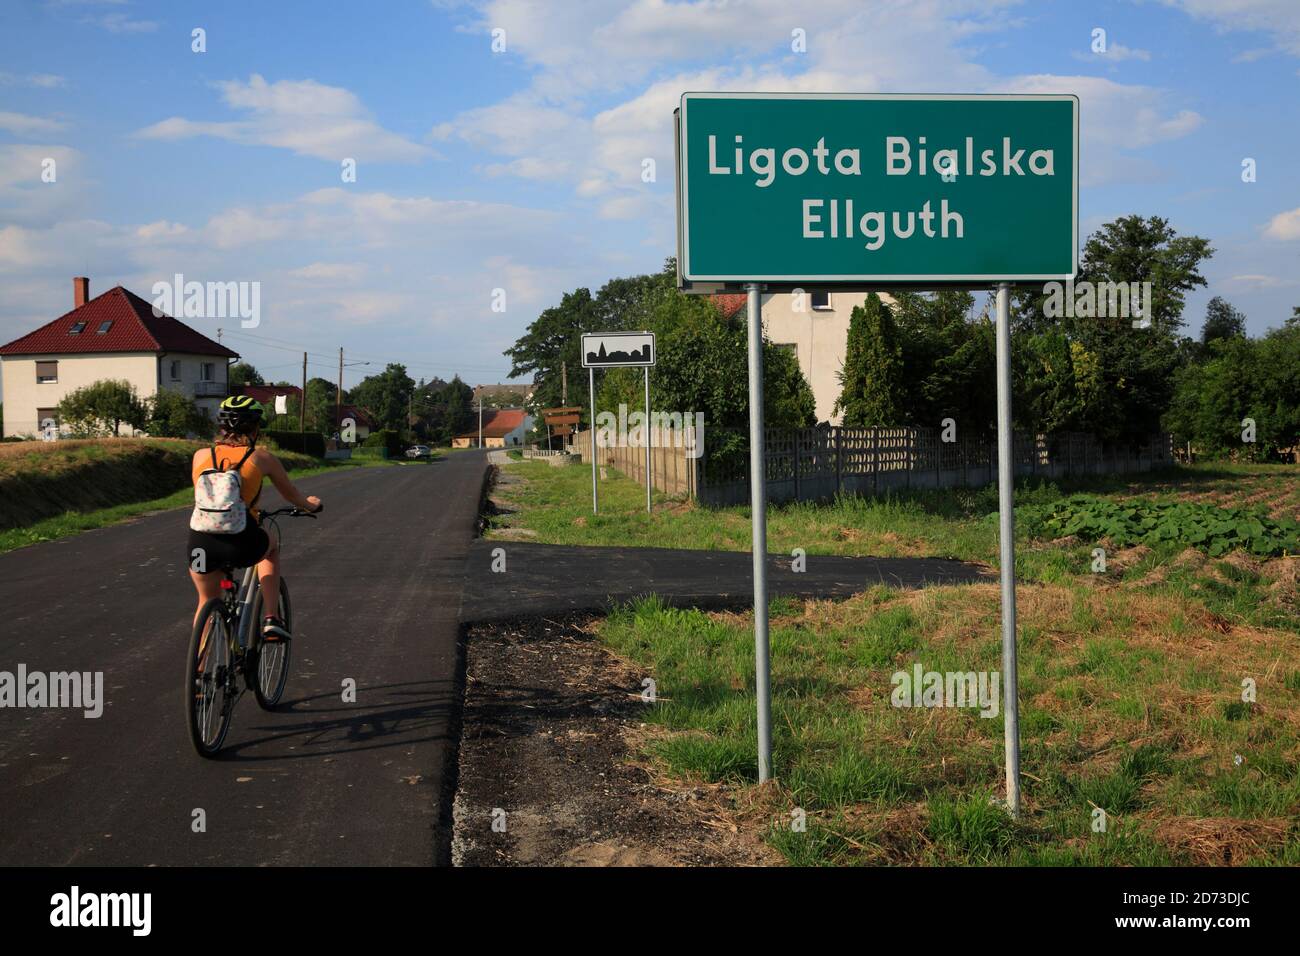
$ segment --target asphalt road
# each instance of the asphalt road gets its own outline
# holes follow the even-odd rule
[[[708,608],[753,606],[752,554],[745,552],[666,549],[561,546],[500,539],[476,539],[469,548],[463,608],[464,623],[486,622],[580,610],[598,612],[653,592],[669,605]],[[844,599],[880,583],[901,589],[997,580],[987,569],[953,560],[930,558],[889,558],[806,555],[803,571],[794,570],[790,555],[767,555],[769,595]]]
[[[184,657],[195,601],[184,558],[187,513],[173,511],[0,555],[0,671],[103,671],[106,703],[102,717],[89,720],[78,710],[0,708],[0,864],[428,865],[446,861],[450,831],[448,782],[456,752],[458,621],[463,575],[487,461],[481,453],[466,451],[429,465],[355,469],[304,479],[300,486],[324,499],[326,510],[319,520],[285,520],[285,574],[293,600],[296,636],[291,674],[280,711],[267,714],[248,693],[239,701],[223,755],[213,762],[196,757],[189,743],[182,706]],[[342,683],[349,677],[357,683],[356,703],[342,702]],[[206,814],[206,832],[193,832],[196,809]],[[267,485],[268,507],[279,500]]]

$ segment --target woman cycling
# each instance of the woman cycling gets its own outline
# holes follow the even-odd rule
[[[197,486],[203,473],[215,470],[238,471],[241,479],[240,495],[250,514],[242,532],[230,534],[190,530],[186,559],[198,597],[198,610],[210,599],[220,595],[221,569],[256,566],[261,585],[264,618],[261,624],[264,641],[273,642],[291,637],[278,613],[279,581],[279,542],[258,524],[256,507],[264,477],[269,477],[274,487],[286,501],[306,511],[320,511],[322,501],[316,496],[304,496],[289,479],[281,462],[270,452],[255,445],[266,416],[263,406],[250,396],[238,395],[224,399],[219,411],[219,433],[214,446],[197,451],[192,460],[192,481]]]

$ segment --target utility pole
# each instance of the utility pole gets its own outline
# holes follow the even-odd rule
[[[302,391],[300,399],[300,433],[305,432],[305,409],[307,397],[307,354],[304,350],[303,357],[302,384]]]
[[[567,408],[567,362],[562,362],[562,400],[561,405]]]
[[[341,403],[343,387],[342,385],[343,367],[343,348],[339,347],[339,358],[338,381],[336,395],[336,430],[339,430],[341,439]]]
[[[481,450],[483,447],[483,440],[482,429],[483,425],[482,414],[482,394],[480,391],[479,400],[479,427],[478,446]]]

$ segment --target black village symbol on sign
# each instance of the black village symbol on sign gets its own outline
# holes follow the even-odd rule
[[[653,335],[649,333],[589,335],[583,338],[583,365],[590,367],[625,366],[647,366],[655,364]]]

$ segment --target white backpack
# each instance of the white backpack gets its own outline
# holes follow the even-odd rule
[[[240,461],[230,470],[221,469],[217,464],[215,445],[212,450],[213,467],[200,473],[195,483],[195,505],[190,522],[190,528],[195,531],[219,534],[240,534],[247,526],[248,509],[242,498],[242,481],[240,469],[254,451],[252,445]]]

